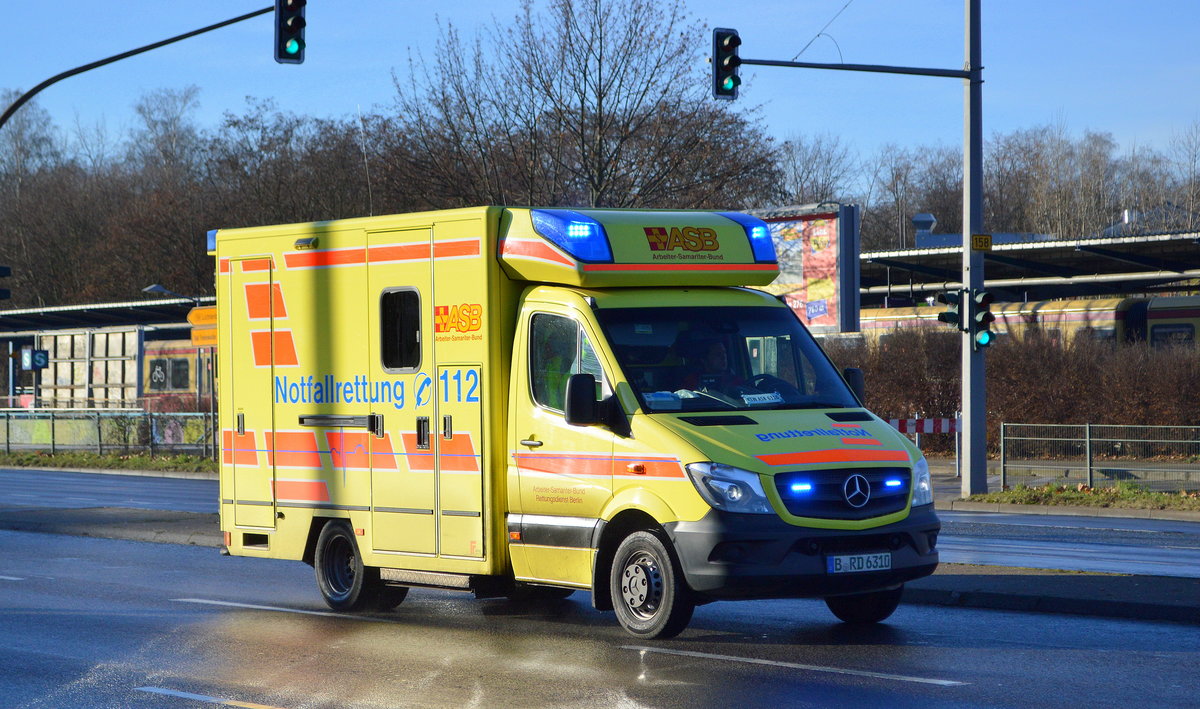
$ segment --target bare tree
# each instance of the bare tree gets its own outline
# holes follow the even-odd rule
[[[528,0],[511,26],[498,25],[490,39],[502,38],[502,46],[487,45],[481,37],[468,49],[452,26],[444,31],[433,64],[410,62],[413,81],[398,81],[398,110],[393,122],[397,137],[386,150],[392,189],[407,190],[411,198],[435,207],[483,203],[578,204],[593,206],[732,206],[770,200],[779,193],[771,142],[757,124],[704,97],[705,73],[696,53],[702,30],[687,24],[681,1],[629,0],[551,0],[543,13]]]
[[[784,181],[782,186],[788,202],[794,204],[805,204],[844,199],[849,193],[851,184],[858,176],[861,169],[849,148],[836,136],[827,133],[809,137],[797,135],[783,142],[778,153]]]

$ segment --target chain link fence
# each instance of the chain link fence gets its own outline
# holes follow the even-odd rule
[[[1039,486],[1052,483],[1071,486],[1084,483],[1090,487],[1111,487],[1122,481],[1134,483],[1148,490],[1170,492],[1200,490],[1200,427],[1182,426],[1134,426],[1089,424],[1067,425],[1003,423],[1001,427],[1001,488],[1018,485]]]
[[[151,455],[170,454],[187,454],[215,458],[219,450],[219,441],[216,435],[217,417],[215,413],[169,413],[134,411],[63,409],[22,410],[3,411],[2,443],[5,453],[28,451],[70,452],[92,452],[100,454],[146,453]]]

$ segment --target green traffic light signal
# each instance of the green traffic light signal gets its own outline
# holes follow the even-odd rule
[[[712,90],[714,98],[725,100],[732,100],[737,98],[739,85],[741,81],[738,75],[738,70],[742,62],[738,54],[738,49],[741,43],[740,37],[735,29],[717,28],[713,32],[712,77]]]
[[[994,300],[994,296],[990,292],[982,290],[972,290],[970,304],[970,323],[969,323],[973,349],[978,350],[991,345],[996,339],[995,332],[990,329],[992,324],[995,320],[995,316],[990,310],[990,306]]]
[[[274,53],[276,62],[297,64],[304,62],[304,51],[306,47],[304,32],[306,26],[305,11],[306,0],[275,0],[275,14]]]

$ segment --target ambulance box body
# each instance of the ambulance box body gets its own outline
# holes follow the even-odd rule
[[[576,590],[591,591],[595,607],[615,610],[623,627],[641,637],[667,637],[684,629],[695,605],[717,599],[823,596],[836,615],[850,622],[877,622],[893,612],[904,582],[934,572],[937,524],[925,459],[910,442],[864,408],[791,310],[778,299],[746,286],[766,285],[779,273],[766,224],[738,213],[478,208],[211,232],[209,242],[217,263],[220,418],[223,440],[220,519],[229,553],[304,561],[313,565],[326,603],[338,610],[387,609],[400,603],[410,587],[455,588],[482,596],[562,597]]]

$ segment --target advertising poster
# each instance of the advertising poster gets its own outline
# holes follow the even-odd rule
[[[834,204],[756,210],[751,212],[768,223],[774,237],[781,275],[767,290],[783,297],[810,330],[818,334],[856,331],[858,327],[858,292],[859,288],[857,206]]]

